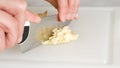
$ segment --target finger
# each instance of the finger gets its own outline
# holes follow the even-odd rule
[[[27,5],[26,1],[22,0],[20,2],[20,0],[16,3],[20,4],[16,6],[20,9],[15,9],[18,11],[16,13],[18,14],[15,14],[15,17],[17,21],[18,27],[18,32],[19,30],[18,35],[17,43],[21,42],[23,34],[25,21],[26,21],[26,11]],[[23,5],[22,6],[22,4],[23,4]]]
[[[69,7],[68,14],[68,18],[69,20],[73,20],[75,16],[75,12],[76,6],[75,8],[76,0],[69,0]]]
[[[32,12],[28,10],[26,12],[26,16],[27,20],[35,23],[39,23],[41,21],[40,17],[36,14],[35,14]]]
[[[4,31],[5,32],[6,32],[5,36],[6,44],[5,43],[6,47],[11,47],[15,44],[17,39],[18,34],[17,30],[18,32],[17,27],[16,20],[10,15],[4,12],[5,11],[0,11],[0,20],[1,18],[0,22],[0,26]]]
[[[5,36],[4,32],[0,27],[0,51],[3,51],[5,48]]]
[[[15,17],[15,18],[17,21],[17,26],[19,26],[18,28],[19,34],[18,32],[19,36],[18,34],[18,40],[15,42],[19,42],[22,38],[23,31],[24,27],[23,28],[24,25],[25,19],[26,21],[25,16],[25,12],[27,5],[26,1],[24,0],[15,0],[15,2],[11,2],[13,1],[8,2],[4,1],[5,3],[2,4],[1,2],[2,7],[0,7],[0,8],[14,17]],[[7,6],[10,5],[9,7]],[[7,5],[6,6],[6,4],[7,4]],[[13,9],[14,9],[14,10],[13,11]]]
[[[80,0],[76,0],[75,9],[75,15],[74,19],[78,19],[78,12],[80,4]]]
[[[22,11],[18,13],[15,17],[17,20],[18,32],[19,30],[18,35],[18,37],[16,42],[18,43],[21,42],[23,34],[25,21],[26,20],[25,16],[25,12],[23,11]]]
[[[0,9],[14,16],[18,14],[19,11],[25,9],[25,8],[27,5],[26,1],[24,0],[15,0],[13,3],[12,1],[6,2],[6,0],[2,2],[0,2]],[[8,5],[9,5],[9,6],[8,7]]]
[[[58,14],[60,21],[64,22],[66,19],[66,15],[68,8],[68,0],[57,0],[58,2],[58,10],[59,14]]]

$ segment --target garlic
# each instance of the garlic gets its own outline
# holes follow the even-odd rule
[[[75,33],[71,30],[70,30],[69,26],[66,26],[62,28],[54,28],[52,31],[53,35],[52,33],[52,37],[51,35],[48,40],[42,42],[42,44],[60,44],[70,42],[74,40],[77,40],[79,36],[79,35]]]

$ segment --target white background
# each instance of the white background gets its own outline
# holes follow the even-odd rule
[[[116,5],[116,7],[120,6],[120,0],[80,0],[80,6],[88,6],[86,7],[93,6],[106,6],[111,7],[109,6],[115,7]],[[26,0],[28,1],[28,5],[31,6],[42,6],[40,5],[44,6],[43,5],[45,6],[45,3],[43,3],[43,0]],[[41,3],[41,1],[42,1],[42,2]]]

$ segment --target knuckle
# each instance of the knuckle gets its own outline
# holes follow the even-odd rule
[[[69,8],[73,8],[71,9],[75,8],[75,5],[74,4],[70,4],[69,7]]]
[[[8,48],[13,47],[16,43],[16,37],[15,36],[11,36],[10,38],[10,34],[8,40],[7,38],[6,47]]]
[[[25,10],[27,7],[27,3],[25,1],[21,0],[18,4],[19,4],[18,7],[18,9],[23,10]]]
[[[75,8],[70,8],[69,11],[69,13],[75,13]]]
[[[63,6],[58,8],[60,9],[58,10],[64,11],[68,9],[68,6]]]
[[[66,13],[66,10],[64,9],[60,10],[59,9],[59,14],[62,15]]]

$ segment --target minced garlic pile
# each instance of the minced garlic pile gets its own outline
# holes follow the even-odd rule
[[[42,42],[42,44],[59,44],[66,43],[71,41],[76,40],[78,39],[79,35],[75,33],[71,30],[70,30],[68,26],[66,26],[62,28],[54,28],[52,31],[53,35],[52,33],[52,37],[51,35],[48,40]]]

